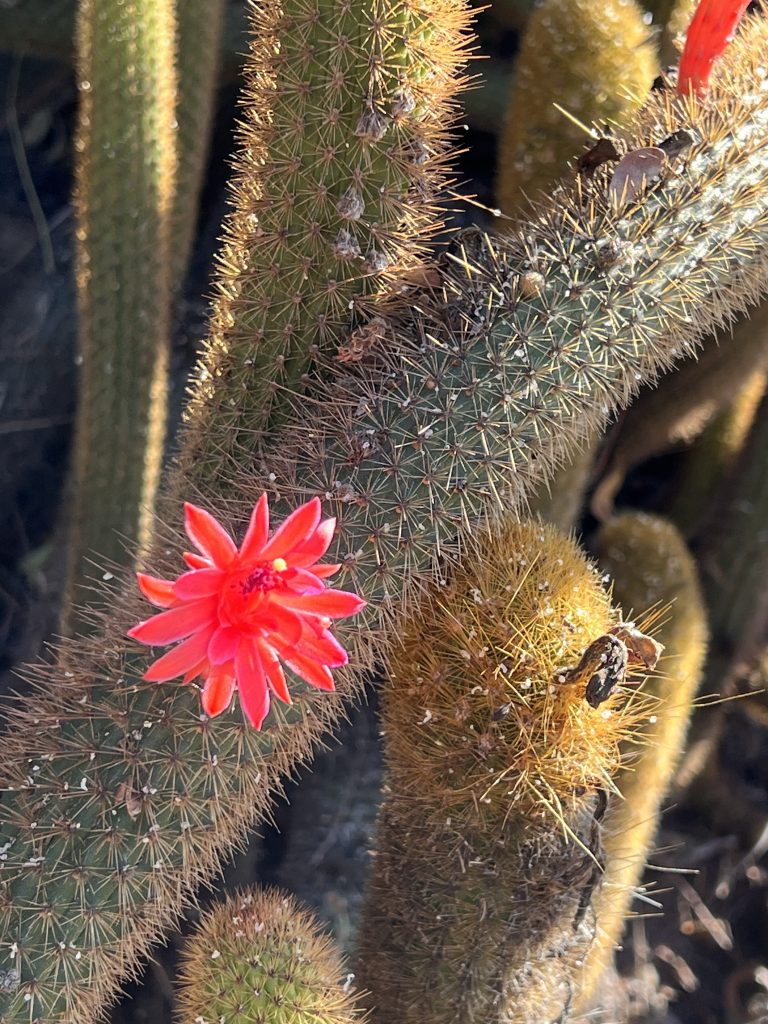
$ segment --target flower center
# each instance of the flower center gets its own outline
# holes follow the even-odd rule
[[[265,598],[269,591],[282,587],[286,584],[281,574],[288,568],[286,561],[280,557],[268,563],[260,563],[237,567],[230,575],[223,589],[219,605],[219,615],[221,623],[234,626],[248,624],[253,616],[264,603]]]

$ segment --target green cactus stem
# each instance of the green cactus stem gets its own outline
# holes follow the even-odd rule
[[[303,7],[270,3],[254,9],[253,66],[247,71],[240,151],[236,159],[233,190],[235,209],[226,226],[209,347],[200,373],[197,400],[204,399],[206,412],[200,428],[207,431],[213,402],[225,447],[205,459],[196,472],[218,475],[221,460],[244,442],[240,424],[251,444],[266,428],[275,404],[285,409],[290,390],[299,391],[319,352],[354,362],[375,339],[358,338],[361,348],[344,345],[342,332],[373,297],[386,291],[397,302],[406,277],[421,265],[426,246],[440,224],[440,191],[446,182],[446,155],[465,58],[468,11],[463,0],[422,0],[406,5],[386,0],[370,0],[363,4],[321,0]],[[220,403],[208,383],[223,374],[237,382],[247,413],[227,400]],[[199,419],[192,404],[192,429]]]
[[[354,691],[361,667],[380,656],[412,606],[415,590],[445,568],[458,532],[473,530],[481,517],[517,509],[533,485],[630,396],[636,387],[765,287],[768,232],[768,94],[764,86],[768,25],[753,17],[727,50],[704,105],[659,93],[632,136],[639,145],[685,129],[698,140],[671,166],[663,188],[653,186],[625,208],[615,210],[607,197],[608,171],[555,196],[530,225],[507,241],[465,238],[440,287],[413,290],[410,311],[391,318],[392,328],[350,372],[298,402],[289,430],[262,459],[247,432],[252,397],[243,384],[243,335],[236,329],[232,372],[223,356],[214,375],[200,381],[180,464],[170,482],[151,571],[176,575],[180,548],[180,501],[198,499],[242,534],[256,495],[270,489],[278,521],[302,494],[317,493],[341,519],[334,547],[344,565],[339,584],[364,593],[370,610],[337,634],[351,653],[352,672],[338,680],[341,695]],[[177,914],[197,882],[211,877],[223,857],[261,815],[278,774],[309,754],[313,741],[341,711],[338,697],[297,693],[292,709],[276,705],[262,733],[254,733],[235,714],[201,722],[198,695],[189,687],[141,682],[149,657],[122,637],[148,610],[131,586],[114,598],[99,635],[70,646],[56,666],[33,668],[38,687],[11,714],[4,749],[0,836],[0,934],[19,981],[0,993],[1,1024],[40,1021],[83,1024],[110,999],[119,983]],[[455,26],[454,7],[433,20]],[[231,459],[232,416],[240,429]],[[228,347],[219,322],[218,347]]]
[[[206,914],[183,948],[178,996],[180,1024],[253,1024],[254,1020],[277,1024],[352,1024],[363,1016],[357,1011],[339,956],[329,938],[323,935],[313,916],[288,895],[275,891],[248,890],[234,894]]]
[[[576,452],[557,468],[551,478],[537,488],[528,502],[528,509],[531,514],[536,514],[544,521],[556,526],[563,531],[574,530],[579,520],[594,464],[598,438],[592,436]]]
[[[613,578],[613,599],[622,607],[626,618],[653,609],[657,619],[653,637],[665,647],[656,675],[645,684],[644,691],[659,700],[655,715],[641,727],[647,743],[628,753],[628,762],[615,781],[622,798],[611,797],[604,821],[604,848],[605,870],[602,886],[594,901],[598,935],[587,956],[575,1009],[577,1013],[595,1006],[595,995],[602,975],[622,937],[624,922],[653,844],[662,805],[681,754],[693,704],[701,679],[707,644],[707,617],[694,562],[675,526],[662,518],[638,513],[619,514],[600,530],[595,544],[600,564]]]
[[[768,372],[758,368],[750,374],[729,406],[708,425],[685,456],[677,480],[674,499],[669,515],[688,537],[696,534],[705,518],[709,500],[723,480],[728,478],[741,451],[768,383]]]
[[[505,120],[500,137],[497,176],[497,201],[503,212],[511,216],[523,211],[527,199],[547,190],[568,171],[569,164],[589,143],[589,135],[553,104],[557,103],[585,126],[622,123],[641,106],[658,71],[657,60],[641,10],[634,0],[611,0],[597,5],[589,0],[544,0],[534,11],[527,24],[517,61]]]
[[[592,512],[603,521],[610,517],[615,496],[629,471],[643,461],[670,449],[693,441],[715,417],[735,399],[751,375],[768,370],[768,304],[764,303],[748,315],[743,316],[734,328],[726,329],[709,339],[695,358],[689,358],[664,377],[654,388],[645,389],[620,421],[610,447],[610,454],[592,499]]]
[[[573,984],[594,931],[590,903],[600,878],[599,829],[594,817],[619,765],[619,743],[649,710],[644,700],[625,687],[627,649],[611,631],[617,622],[598,574],[570,539],[539,523],[508,523],[473,547],[447,587],[435,589],[412,616],[401,642],[392,650],[382,713],[386,761],[385,795],[362,930],[359,977],[378,1023],[527,1024],[558,1019],[571,1002]],[[590,698],[595,673],[613,673],[603,703]]]
[[[77,280],[81,373],[74,449],[69,554],[69,601],[81,599],[80,587],[94,573],[85,559],[89,556],[124,565],[126,541],[147,544],[160,472],[165,432],[171,289],[171,225],[176,167],[175,110],[174,3],[170,0],[132,0],[128,3],[82,0],[78,16],[78,79],[81,99],[76,147]]]

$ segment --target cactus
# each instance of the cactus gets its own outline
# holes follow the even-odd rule
[[[670,516],[686,535],[694,535],[706,514],[708,500],[717,489],[721,481],[729,476],[747,437],[757,409],[766,390],[768,372],[758,367],[752,371],[729,406],[706,427],[684,459],[677,481]]]
[[[694,562],[676,528],[664,519],[640,513],[626,513],[615,517],[601,529],[595,542],[600,564],[614,578],[613,597],[628,616],[652,610],[658,620],[653,636],[665,646],[658,673],[643,689],[659,701],[654,719],[643,726],[646,743],[633,758],[628,751],[627,765],[615,779],[622,798],[611,797],[604,821],[605,875],[594,902],[598,935],[587,956],[575,1011],[588,1010],[601,976],[621,938],[625,918],[651,848],[663,802],[683,747],[690,715],[703,670],[707,639],[707,618]]]
[[[170,0],[134,0],[130,3],[105,3],[83,0],[78,11],[78,75],[81,97],[77,144],[77,284],[80,324],[81,375],[74,451],[69,562],[69,598],[79,597],[79,587],[89,575],[84,557],[95,554],[122,565],[125,540],[148,542],[152,509],[159,480],[165,432],[171,284],[171,223],[176,165],[175,126],[174,3]]]
[[[605,172],[556,195],[525,230],[504,242],[466,237],[442,268],[443,284],[430,290],[430,277],[379,333],[362,361],[300,401],[282,438],[258,455],[258,438],[247,434],[253,396],[244,382],[252,352],[235,317],[231,351],[220,311],[213,354],[200,377],[180,460],[163,503],[169,524],[159,530],[151,569],[163,572],[181,552],[174,530],[180,498],[198,498],[237,526],[265,485],[290,509],[299,493],[318,493],[341,517],[336,545],[348,581],[372,603],[366,617],[339,632],[357,670],[382,652],[418,588],[449,563],[457,530],[471,530],[484,515],[517,509],[534,483],[678,352],[754,295],[764,283],[768,206],[764,142],[768,117],[762,60],[768,38],[764,19],[752,19],[725,57],[706,103],[658,94],[636,127],[635,144],[657,141],[681,128],[697,139],[671,166],[663,189],[653,186],[622,210],[613,207]],[[197,881],[210,877],[224,854],[263,813],[277,775],[308,755],[315,737],[340,713],[338,697],[298,695],[292,708],[276,707],[261,734],[224,718],[201,722],[197,694],[189,687],[142,683],[147,658],[121,637],[145,612],[130,590],[115,599],[99,635],[68,648],[60,666],[34,668],[38,688],[13,712],[5,746],[0,824],[0,934],[18,982],[0,993],[0,1022],[11,1024],[31,1019],[83,1022],[109,999],[115,986],[175,915]],[[440,31],[461,21],[450,6],[433,19]],[[351,672],[339,690],[348,694],[356,686]],[[250,254],[239,260],[246,278]]]
[[[197,467],[198,474],[217,475],[222,459],[246,439],[253,445],[265,428],[274,405],[285,405],[285,392],[300,389],[318,351],[337,355],[354,310],[367,308],[367,297],[388,289],[416,267],[440,221],[438,191],[446,183],[445,161],[466,43],[467,9],[463,0],[420,0],[407,6],[372,0],[363,5],[321,0],[316,5],[291,7],[270,3],[254,13],[254,69],[246,76],[246,107],[234,177],[235,210],[226,227],[210,341],[196,396],[205,401],[201,427],[205,431],[214,405],[223,447]],[[224,373],[246,408],[221,401],[206,383]],[[194,401],[189,419],[200,421]],[[352,348],[345,357],[360,358]]]
[[[392,649],[383,713],[386,761],[385,798],[362,932],[360,982],[370,995],[376,1022],[530,1022],[556,1019],[569,1004],[572,983],[592,935],[589,901],[601,874],[596,810],[619,765],[619,740],[632,734],[650,706],[623,686],[627,650],[611,630],[618,624],[596,570],[570,540],[538,522],[509,522],[469,550],[448,586],[434,589],[411,619],[400,644]],[[605,677],[604,702],[594,696],[595,672]]]
[[[610,449],[610,455],[592,499],[592,512],[605,521],[610,515],[614,498],[628,471],[641,462],[676,445],[692,441],[737,395],[750,375],[768,369],[768,304],[763,304],[750,315],[742,317],[729,338],[724,331],[708,340],[697,358],[687,360],[661,380],[655,388],[644,390],[622,419]]]
[[[517,60],[515,77],[500,139],[497,178],[497,200],[503,212],[512,216],[524,208],[526,198],[548,189],[566,173],[570,161],[582,152],[588,139],[583,130],[553,105],[559,104],[584,125],[622,123],[642,104],[659,68],[639,6],[632,0],[613,0],[597,5],[588,0],[546,0],[535,9],[528,23]]]
[[[332,942],[322,934],[312,915],[283,893],[252,890],[236,893],[204,915],[195,932],[185,943],[180,970],[179,1005],[180,1024],[250,1024],[254,1021],[267,1021],[271,1024],[351,1024],[362,1016],[356,1009],[341,962]]]

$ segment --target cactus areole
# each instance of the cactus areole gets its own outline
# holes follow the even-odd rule
[[[324,580],[339,570],[340,564],[317,565],[332,541],[336,519],[321,520],[320,501],[316,497],[295,510],[270,538],[267,494],[261,496],[254,509],[240,549],[222,525],[209,512],[190,504],[185,504],[185,530],[201,554],[185,554],[190,570],[173,582],[138,573],[139,588],[151,603],[166,610],[132,628],[127,635],[148,645],[183,641],[151,665],[143,677],[151,681],[165,681],[183,674],[185,684],[202,675],[205,679],[201,703],[208,716],[217,716],[228,708],[237,687],[244,714],[258,730],[269,710],[271,692],[287,704],[291,702],[281,661],[308,684],[322,690],[334,690],[331,668],[347,664],[347,653],[330,631],[331,619],[352,616],[366,604],[354,593],[327,589]]]

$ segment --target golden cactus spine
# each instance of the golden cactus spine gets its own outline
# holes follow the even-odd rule
[[[653,844],[663,803],[679,759],[703,669],[707,644],[707,619],[695,563],[676,527],[662,518],[639,513],[625,513],[615,517],[601,529],[595,542],[600,565],[613,579],[613,598],[627,616],[640,616],[649,611],[655,614],[654,638],[665,646],[656,674],[645,685],[643,691],[657,700],[657,711],[640,727],[646,742],[629,755],[627,764],[615,780],[621,798],[611,797],[604,821],[604,849],[605,871],[601,889],[595,898],[596,938],[587,956],[575,1006],[576,1013],[589,1008],[597,991],[601,977],[621,939],[625,920]]]
[[[635,0],[611,0],[597,5],[589,0],[544,0],[533,12],[527,24],[516,64],[515,75],[500,139],[497,173],[497,201],[503,212],[511,216],[523,211],[527,198],[535,198],[565,175],[574,158],[581,154],[590,140],[582,128],[554,105],[557,104],[585,126],[624,124],[645,100],[659,67],[642,13]]]
[[[77,282],[81,370],[72,475],[69,598],[82,599],[78,587],[94,574],[85,559],[90,556],[121,564],[125,561],[124,544],[148,542],[165,435],[171,287],[171,226],[176,168],[175,109],[174,3],[170,0],[132,0],[128,3],[81,1],[77,22],[78,78],[81,99],[76,147]]]
[[[375,1022],[531,1023],[555,1019],[567,1010],[581,961],[592,937],[591,899],[600,879],[599,813],[620,763],[619,742],[633,732],[648,706],[626,686],[627,649],[613,630],[618,624],[597,572],[571,540],[539,522],[509,523],[471,547],[448,587],[433,590],[411,617],[401,642],[391,652],[382,716],[387,766],[385,794],[362,931],[359,982],[369,992]]]
[[[183,948],[178,995],[180,1024],[251,1024],[255,1021],[267,1021],[271,1024],[353,1024],[363,1018],[356,1006],[339,956],[330,939],[322,933],[313,915],[285,893],[253,889],[236,893],[206,913]]]

